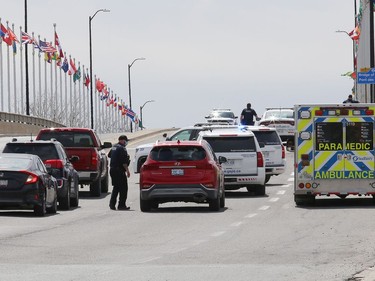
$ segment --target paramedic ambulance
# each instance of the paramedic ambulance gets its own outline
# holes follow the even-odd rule
[[[374,104],[348,104],[295,105],[295,146],[294,197],[296,205],[312,204],[317,196],[328,196],[335,195],[343,199],[349,195],[368,196],[375,197],[374,148]]]

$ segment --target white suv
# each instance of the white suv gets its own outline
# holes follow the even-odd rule
[[[205,116],[207,122],[212,123],[226,123],[232,125],[236,125],[237,123],[237,119],[238,117],[229,109],[213,109],[208,116]]]
[[[272,175],[279,175],[285,172],[286,162],[285,156],[286,156],[285,146],[283,144],[280,137],[275,128],[268,127],[262,126],[246,126],[242,128],[252,131],[256,137],[261,147],[262,152],[265,160],[266,172],[266,177],[265,182],[267,183]]]
[[[209,143],[217,156],[226,156],[227,162],[222,164],[224,172],[224,184],[226,190],[234,190],[246,187],[249,192],[255,192],[256,195],[265,195],[265,163],[261,148],[253,132],[246,130],[239,130],[238,128],[231,129],[219,129],[203,131],[199,133],[198,140],[203,139]]]
[[[295,122],[294,116],[294,112],[293,108],[266,108],[266,110],[262,116],[260,121],[259,121],[258,125],[262,125],[276,128],[277,131],[283,142],[285,142],[288,148],[294,148],[294,134],[295,130],[294,126]]]

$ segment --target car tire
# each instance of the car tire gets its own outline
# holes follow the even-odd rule
[[[78,207],[79,205],[79,191],[78,182],[78,178],[75,178],[74,183],[75,197],[70,198],[70,203],[71,207]]]
[[[141,197],[140,199],[140,208],[142,212],[148,212],[150,211],[152,206],[152,202],[149,200],[143,200]]]
[[[41,205],[34,205],[34,215],[40,217],[41,217],[45,216],[46,212],[46,197],[44,193],[43,194],[41,199],[42,199]]]
[[[220,209],[220,198],[219,193],[217,197],[218,198],[216,198],[209,200],[209,209],[212,211],[219,211]]]
[[[294,195],[294,200],[296,205],[299,206],[305,206],[314,205],[315,203],[315,196],[313,195]]]
[[[47,208],[46,211],[48,213],[55,214],[57,211],[57,195],[51,207]]]
[[[104,193],[108,193],[108,185],[109,187],[108,179],[109,181],[108,172],[108,168],[105,176],[101,181],[101,192]]]
[[[220,198],[220,208],[224,208],[225,206],[225,192],[223,189],[222,194],[222,196]]]
[[[265,179],[265,183],[268,183],[271,177],[271,175],[266,175]]]
[[[265,185],[258,185],[255,190],[255,195],[258,196],[264,196],[266,194],[265,189]]]
[[[66,189],[66,193],[64,197],[59,199],[59,206],[64,210],[69,210],[70,208],[70,193],[71,183],[71,179],[67,180],[69,181],[66,181],[67,186]]]
[[[94,182],[91,184],[90,185],[90,192],[92,196],[96,197],[100,197],[101,193],[101,180],[100,178],[98,179]]]

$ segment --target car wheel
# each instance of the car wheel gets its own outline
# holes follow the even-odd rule
[[[57,195],[54,201],[53,200],[52,206],[46,209],[47,214],[48,213],[52,213],[55,214],[57,211]]]
[[[255,190],[255,195],[258,196],[264,196],[266,192],[265,191],[265,185],[258,185]]]
[[[265,179],[265,183],[268,183],[271,177],[271,175],[266,175]]]
[[[66,188],[66,193],[64,197],[59,199],[59,206],[64,210],[69,210],[70,208],[70,193],[71,183],[71,179],[70,179],[64,183],[68,186],[64,187]]]
[[[225,192],[223,189],[222,196],[220,198],[220,208],[224,208],[225,206]]]
[[[108,168],[105,176],[101,181],[101,192],[103,193],[107,193],[108,191]]]
[[[75,178],[74,183],[74,188],[73,186],[75,193],[75,197],[70,198],[70,205],[73,207],[78,207],[79,205],[79,193],[78,180],[79,179]]]
[[[148,212],[150,211],[152,206],[152,202],[149,200],[143,200],[141,197],[140,199],[140,208],[142,212]]]
[[[41,201],[40,205],[34,205],[34,215],[40,217],[41,217],[45,216],[46,212],[46,197],[44,193],[42,196],[41,194]]]
[[[91,184],[90,185],[90,192],[92,196],[96,197],[100,197],[101,193],[101,182],[100,178]]]
[[[220,209],[220,198],[219,193],[217,197],[218,198],[216,198],[209,200],[209,209],[212,211],[219,211]]]
[[[297,206],[303,206],[310,205],[314,205],[315,201],[315,196],[311,195],[294,195],[294,199]]]

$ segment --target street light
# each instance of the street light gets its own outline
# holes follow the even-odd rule
[[[134,59],[132,63],[130,64],[128,64],[128,77],[129,93],[129,106],[131,110],[132,108],[131,94],[131,90],[130,73],[130,69],[132,65],[133,65],[135,61],[140,60],[145,60],[145,58],[141,57],[142,58],[138,58]],[[131,122],[130,125],[131,132],[133,132],[133,127]]]
[[[353,67],[353,72],[357,73],[356,72],[356,67],[355,50],[355,40],[352,39],[350,34],[346,31],[341,30],[337,30],[336,33],[346,33],[348,36],[352,41],[352,51]],[[354,79],[354,96],[357,98],[355,99],[359,98],[356,96],[357,92],[357,86],[356,79]]]
[[[141,130],[143,130],[143,123],[142,110],[147,103],[151,102],[155,102],[155,100],[150,100],[146,101],[141,107],[140,105],[140,114],[141,126]]]
[[[89,42],[90,60],[90,80],[91,78],[90,87],[90,105],[91,123],[91,129],[94,129],[94,125],[93,106],[93,82],[95,82],[96,81],[92,81],[93,77],[92,72],[92,46],[91,27],[91,22],[92,20],[98,12],[110,12],[110,10],[104,9],[100,9],[96,11],[93,16],[89,16]]]

